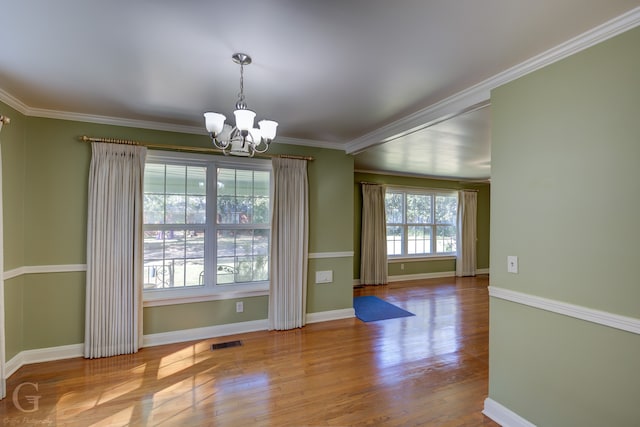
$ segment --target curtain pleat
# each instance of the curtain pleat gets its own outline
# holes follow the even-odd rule
[[[476,253],[477,231],[477,192],[461,190],[458,194],[457,228],[458,240],[456,262],[456,276],[460,277],[465,276],[476,276]]]
[[[93,143],[89,179],[87,241],[87,262],[85,332],[85,358],[96,358],[137,352],[142,342],[142,321],[143,205],[143,183],[146,148],[142,147],[99,143]]]
[[[307,271],[308,253],[308,191],[307,162],[303,160],[279,158],[272,158],[274,181],[273,204],[271,232],[270,276],[269,315],[269,330],[286,330],[304,326],[306,314]]]
[[[388,269],[387,252],[386,229],[385,188],[383,185],[369,184],[362,184],[363,205],[362,210],[361,255],[360,283],[364,285],[379,285],[388,283]]]

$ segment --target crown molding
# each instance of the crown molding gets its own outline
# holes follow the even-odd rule
[[[407,133],[414,132],[468,111],[490,105],[490,91],[502,85],[595,45],[640,25],[640,6],[630,11],[600,25],[586,32],[500,73],[432,105],[353,140],[347,143],[345,151],[349,154],[356,154],[370,147],[387,142]]]
[[[357,154],[373,146],[388,142],[401,136],[418,131],[449,119],[466,112],[485,107],[489,105],[489,89],[483,88],[476,88],[476,85],[423,109],[353,140],[347,143],[345,151],[349,154]]]
[[[276,137],[273,143],[283,144],[321,148],[338,150],[345,151],[346,145],[345,143],[334,142],[330,142],[314,140],[296,138],[284,137]]]
[[[124,118],[105,116],[87,114],[83,113],[69,112],[32,108],[27,115],[33,117],[48,118],[62,120],[66,120],[127,127],[139,128],[153,130],[193,134],[207,135],[204,127],[188,126],[175,124]]]
[[[28,115],[29,107],[21,101],[16,98],[7,92],[0,88],[0,101],[8,105],[8,106],[25,115]]]
[[[473,183],[478,184],[490,184],[490,177],[485,178],[483,177],[461,177],[445,176],[429,175],[405,172],[398,172],[378,170],[359,169],[355,169],[354,172],[357,173],[378,175],[391,176],[399,176],[412,178],[427,179],[442,181],[454,181],[460,183],[469,184]]]
[[[28,106],[4,90],[0,89],[0,101],[21,113],[27,116],[101,124],[145,129],[189,134],[204,135],[208,135],[203,127],[190,126],[174,124],[123,118],[53,110],[34,108]],[[340,150],[345,151],[345,143],[328,142],[286,137],[277,137],[276,143],[283,144],[314,147]]]

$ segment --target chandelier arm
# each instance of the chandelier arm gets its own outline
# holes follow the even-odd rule
[[[265,139],[261,138],[260,142],[258,144],[254,144],[254,147],[253,147],[255,151],[256,152],[260,154],[264,153],[268,150],[269,146],[269,144]],[[262,146],[264,146],[264,148],[259,148]]]
[[[215,147],[219,149],[224,149],[229,146],[229,142],[227,141],[223,141],[218,139],[216,135],[212,134],[210,134],[210,136]]]

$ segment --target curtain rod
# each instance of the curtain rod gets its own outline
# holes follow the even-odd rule
[[[156,144],[133,140],[109,138],[99,138],[84,136],[79,139],[84,142],[89,142],[108,143],[141,146],[149,148],[188,152],[207,153],[212,153],[219,154],[223,152],[218,149],[211,148],[191,147],[175,145]],[[260,154],[255,156],[257,158],[274,158],[272,157],[295,159],[313,161],[314,157],[282,154],[280,155]]]
[[[4,124],[9,124],[10,122],[10,118],[6,116],[2,115],[0,115],[0,122]]]

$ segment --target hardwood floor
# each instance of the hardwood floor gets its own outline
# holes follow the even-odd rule
[[[354,290],[354,295],[375,295],[412,312],[416,316],[365,323],[355,318],[307,325],[301,329],[283,332],[259,332],[186,343],[146,348],[136,354],[95,360],[73,359],[24,366],[8,380],[8,396],[0,404],[0,417],[4,425],[137,426],[459,426],[498,426],[481,413],[488,386],[488,276],[473,278],[454,278],[396,283],[382,287],[366,287]],[[35,412],[21,412],[11,398],[18,386],[18,404],[25,410],[35,410],[35,402],[26,400],[28,395],[40,396]],[[241,339],[243,345],[211,351],[211,344]]]

